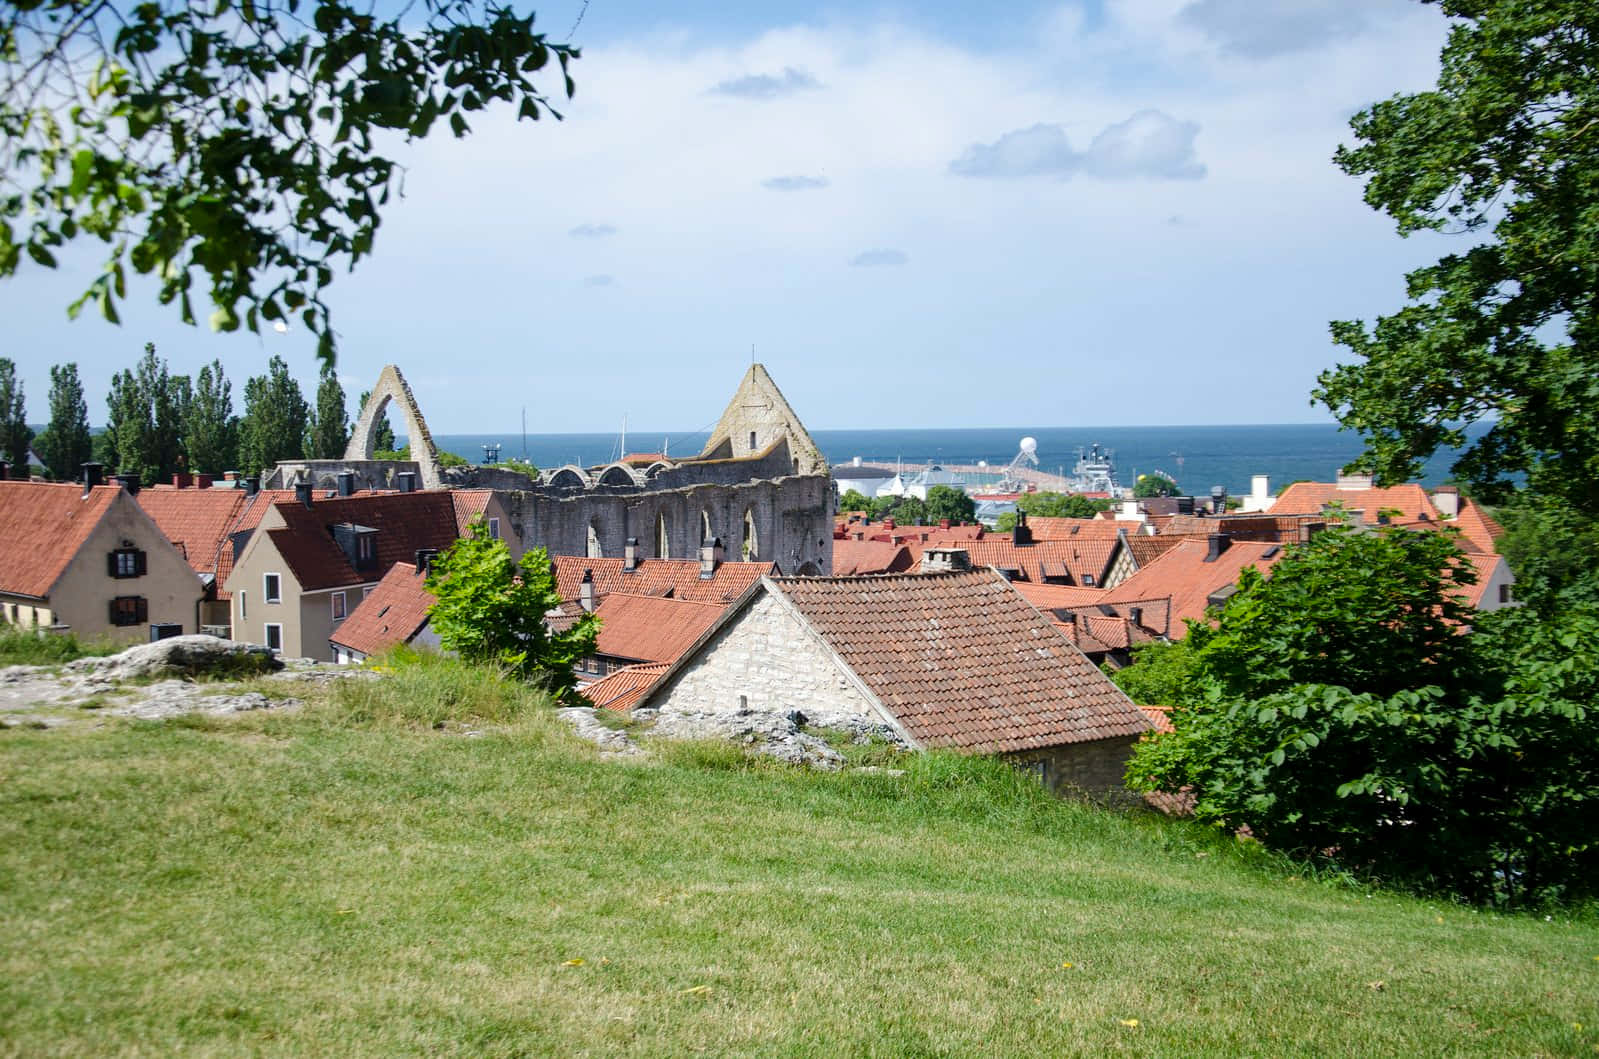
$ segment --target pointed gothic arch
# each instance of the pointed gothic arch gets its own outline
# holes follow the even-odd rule
[[[741,549],[741,558],[745,561],[757,561],[760,557],[760,553],[757,530],[753,509],[747,508],[744,515]]]
[[[396,366],[391,364],[384,367],[355,423],[344,457],[348,461],[371,461],[375,456],[376,427],[391,401],[397,404],[404,422],[412,460],[419,465],[423,488],[440,488],[443,484],[435,445],[410,388]]]
[[[670,551],[670,522],[665,512],[657,513],[655,528],[655,558],[666,559],[671,558]]]

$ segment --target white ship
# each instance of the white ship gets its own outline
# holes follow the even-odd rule
[[[1095,442],[1087,448],[1078,450],[1078,459],[1072,471],[1071,491],[1079,493],[1098,493],[1114,498],[1122,496],[1124,491],[1116,480],[1112,451]]]

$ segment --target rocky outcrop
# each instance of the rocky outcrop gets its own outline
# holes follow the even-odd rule
[[[78,659],[64,667],[69,674],[92,676],[105,681],[171,676],[246,677],[272,672],[282,668],[283,664],[267,647],[230,641],[207,635],[185,635],[139,645],[111,656]]]

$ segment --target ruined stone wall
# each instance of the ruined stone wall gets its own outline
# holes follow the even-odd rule
[[[731,484],[698,484],[674,489],[603,487],[568,493],[546,489],[495,492],[525,547],[545,547],[551,554],[586,555],[591,525],[605,557],[620,557],[628,537],[638,538],[640,558],[697,558],[707,520],[712,536],[722,539],[726,560],[744,559],[745,516],[748,511],[755,526],[755,560],[777,562],[784,573],[830,573],[832,557],[831,530],[835,497],[828,477],[811,475]],[[657,553],[657,519],[666,518],[667,555]]]
[[[289,489],[298,481],[310,481],[318,489],[336,489],[336,475],[343,470],[354,471],[357,490],[396,489],[396,475],[403,472],[421,473],[418,461],[327,459],[316,460],[283,461],[278,463],[271,472],[265,473],[261,484],[264,489]]]

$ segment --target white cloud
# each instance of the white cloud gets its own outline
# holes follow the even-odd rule
[[[758,74],[721,81],[709,90],[711,94],[758,101],[769,101],[800,92],[817,89],[821,86],[814,76],[803,70],[786,66],[780,75]]]
[[[948,166],[955,175],[981,178],[1068,177],[1080,171],[1109,181],[1139,178],[1196,179],[1205,175],[1205,167],[1197,161],[1193,142],[1200,128],[1195,122],[1178,121],[1157,110],[1144,110],[1097,133],[1086,152],[1073,151],[1062,125],[1041,123],[1005,134],[992,144],[973,144]]]
[[[1059,124],[1039,124],[1007,133],[991,144],[974,144],[948,165],[951,172],[961,176],[1008,178],[1049,175],[1066,176],[1080,168],[1080,157],[1071,147],[1065,132]]]
[[[852,267],[869,267],[898,266],[908,264],[909,256],[903,251],[895,249],[872,249],[855,255],[849,262]]]
[[[1199,30],[1226,52],[1252,58],[1267,58],[1290,53],[1320,49],[1334,43],[1356,37],[1371,28],[1374,21],[1393,13],[1399,5],[1395,0],[1195,0],[1182,9],[1178,17],[1184,23]]]

